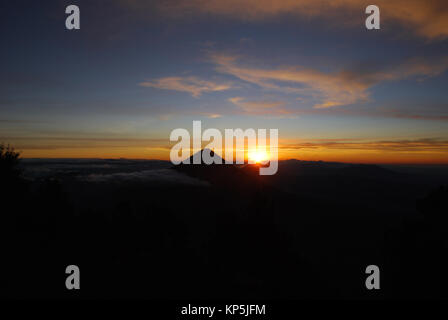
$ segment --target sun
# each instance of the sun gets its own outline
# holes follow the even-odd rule
[[[261,163],[269,160],[269,157],[266,151],[258,150],[249,152],[248,159],[255,162],[256,163]]]

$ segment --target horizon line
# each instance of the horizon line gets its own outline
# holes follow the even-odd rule
[[[413,162],[358,162],[342,161],[320,160],[307,160],[295,158],[289,158],[285,159],[279,159],[278,162],[290,161],[293,160],[307,162],[323,162],[330,163],[353,164],[380,165],[400,165],[437,166],[448,166],[448,162],[446,163],[435,163]],[[144,161],[159,161],[172,162],[168,159],[146,158],[136,158],[114,157],[108,157],[104,158],[98,157],[93,158],[89,157],[26,157],[21,157],[20,160],[121,160]]]

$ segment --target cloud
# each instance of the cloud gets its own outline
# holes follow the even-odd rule
[[[316,18],[324,19],[337,25],[350,26],[358,28],[363,27],[360,23],[366,16],[364,12],[365,8],[372,3],[368,1],[352,0],[336,0],[330,1],[322,0],[201,0],[175,0],[159,2],[159,9],[171,16],[182,17],[189,14],[214,15],[227,17],[244,21],[255,22],[278,18],[287,15],[291,15],[309,19]],[[418,35],[429,39],[444,38],[448,37],[448,6],[445,0],[393,0],[377,0],[373,3],[381,9],[382,26],[389,22],[398,23]],[[360,17],[356,19],[348,19],[348,14],[352,17]],[[130,0],[120,0],[126,3]],[[391,25],[390,30],[395,26]]]
[[[190,93],[193,97],[199,97],[202,93],[206,92],[223,91],[232,88],[231,84],[227,83],[219,83],[211,81],[202,80],[192,76],[190,77],[166,77],[140,83],[141,86],[146,87],[151,87],[160,89],[171,90],[186,92]]]
[[[290,66],[278,68],[260,68],[245,66],[238,62],[238,57],[220,54],[211,54],[211,61],[216,64],[216,71],[234,76],[244,81],[255,84],[264,89],[299,95],[299,99],[306,96],[319,101],[313,108],[329,108],[368,100],[369,94],[368,89],[381,82],[416,77],[422,80],[426,78],[436,76],[448,69],[448,57],[434,59],[430,62],[417,58],[409,60],[404,63],[383,69],[379,67],[375,70],[364,68],[331,72],[324,72],[315,69],[298,66]],[[241,100],[236,102],[242,104]]]
[[[285,103],[281,101],[248,101],[241,97],[233,97],[228,100],[240,108],[241,108],[243,112],[248,114],[255,115],[283,115],[291,113],[283,107]]]
[[[42,136],[37,133],[33,136],[28,135],[24,136],[0,136],[0,141],[6,141],[11,143],[19,150],[52,150],[71,149],[75,150],[86,149],[92,149],[96,150],[103,149],[129,148],[162,149],[171,149],[166,139],[158,138],[139,138],[135,137],[123,138],[116,137],[112,138],[101,137],[67,136]]]
[[[367,115],[380,116],[392,118],[402,119],[423,120],[444,121],[448,121],[448,113],[441,110],[447,110],[448,105],[442,105],[438,106],[439,111],[428,112],[428,105],[426,105],[419,111],[403,110],[399,110],[392,108],[381,109],[375,112],[371,112]]]
[[[106,174],[91,174],[84,176],[80,176],[79,179],[90,182],[111,183],[115,183],[119,184],[125,182],[153,182],[159,184],[180,184],[202,186],[208,186],[209,184],[205,181],[204,181],[190,177],[172,169],[156,169],[152,170],[146,170],[133,172],[129,172]]]
[[[222,116],[221,114],[215,113],[201,112],[197,112],[196,114],[204,116],[208,118],[213,119],[221,118]]]
[[[347,139],[327,139],[294,143],[284,143],[280,144],[279,149],[283,150],[312,149],[331,149],[352,150],[375,151],[379,151],[383,152],[387,151],[396,152],[400,151],[405,152],[439,152],[448,153],[448,140],[445,140],[437,138],[425,138],[427,139],[403,140],[391,140],[369,141],[359,141]]]
[[[374,110],[370,110],[355,108],[350,108],[338,109],[334,108],[302,110],[298,110],[296,113],[300,115],[319,114],[317,115],[338,115],[343,114],[347,116],[381,117],[402,119],[419,120],[444,121],[448,121],[448,113],[442,111],[447,109],[447,105],[439,105],[436,107],[440,110],[432,110],[432,112],[428,112],[428,104],[415,111],[397,109],[392,106],[385,105],[385,107],[381,107]]]
[[[42,121],[30,120],[12,119],[0,119],[0,123],[13,124],[28,124],[41,123],[45,123]]]

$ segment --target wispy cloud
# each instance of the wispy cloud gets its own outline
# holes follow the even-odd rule
[[[0,141],[5,141],[10,142],[19,149],[33,150],[38,149],[52,149],[52,150],[69,148],[74,149],[83,149],[114,148],[126,148],[131,147],[150,148],[169,149],[170,147],[167,140],[160,138],[156,139],[133,138],[116,138],[94,137],[66,136],[43,136],[35,135],[33,136],[0,136]]]
[[[291,113],[284,108],[285,102],[281,101],[253,101],[247,100],[242,97],[233,97],[228,100],[239,107],[245,113],[253,115],[286,115]]]
[[[44,121],[33,120],[29,120],[13,119],[0,119],[0,123],[11,124],[29,124],[40,123],[44,123]]]
[[[386,152],[384,151],[399,152],[439,152],[448,153],[448,140],[436,138],[424,138],[426,139],[402,140],[390,140],[368,141],[357,141],[354,139],[327,139],[307,141],[292,143],[281,143],[279,148],[284,150],[288,149],[292,150],[303,149],[329,149],[352,150],[375,151]]]
[[[394,118],[401,119],[420,120],[443,121],[448,121],[448,113],[439,111],[428,112],[428,106],[422,107],[418,110],[411,111],[409,110],[400,110],[390,106],[385,107],[387,108],[382,107],[374,110],[370,110],[355,108],[346,108],[342,109],[332,108],[320,109],[298,110],[296,113],[300,115],[319,114],[317,115],[337,115],[352,116],[375,117]],[[446,110],[448,106],[442,105],[437,107],[441,110]]]
[[[222,116],[221,114],[215,113],[201,112],[196,113],[199,115],[204,116],[211,119],[221,118]]]
[[[171,16],[181,17],[190,14],[198,14],[217,15],[245,21],[256,22],[280,17],[286,15],[300,16],[306,18],[318,18],[333,22],[335,25],[359,27],[359,23],[364,17],[364,11],[368,4],[373,4],[369,1],[351,0],[336,0],[330,1],[322,0],[202,0],[173,0],[159,2],[159,8]],[[418,35],[429,39],[444,38],[448,37],[448,7],[445,0],[428,0],[424,1],[418,0],[377,0],[373,3],[380,7],[383,23],[396,22]],[[358,17],[353,23],[347,22],[347,14]],[[132,2],[135,6],[135,1],[125,0],[119,0],[125,3]]]
[[[379,69],[375,70],[366,69],[344,70],[333,72],[324,72],[315,69],[298,66],[290,66],[278,68],[260,68],[244,65],[234,56],[219,54],[211,54],[211,61],[216,64],[216,71],[234,76],[244,81],[255,84],[264,89],[296,94],[300,97],[307,96],[319,101],[313,108],[329,108],[368,100],[369,94],[368,89],[381,82],[416,77],[420,79],[436,76],[448,69],[448,58],[446,57],[429,62],[418,58],[409,60],[402,64],[391,67],[386,70]]]
[[[190,93],[193,97],[199,97],[202,93],[207,92],[224,91],[232,88],[231,83],[219,83],[212,81],[197,79],[199,78],[191,76],[189,77],[166,77],[148,81],[140,83],[141,86],[146,87],[151,87],[161,89],[172,90]]]

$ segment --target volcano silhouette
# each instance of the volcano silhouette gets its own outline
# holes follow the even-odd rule
[[[210,165],[221,164],[225,164],[225,160],[221,157],[216,154],[213,150],[207,149],[203,149],[201,150],[189,157],[189,165]],[[204,155],[204,153],[208,154],[208,152],[212,158],[213,156],[216,160],[216,162],[211,163],[213,164],[208,164],[203,161]],[[195,163],[194,159],[196,162],[200,161],[200,163]]]
[[[226,164],[224,159],[215,154],[214,150],[206,149],[202,149],[202,150],[189,157],[189,164],[185,163],[181,163],[178,165],[174,166],[174,169],[192,177],[207,181],[213,185],[225,186],[233,189],[238,188],[248,188],[259,184],[260,175],[258,175],[258,171],[254,174],[243,169],[243,166],[232,163],[230,164]],[[218,163],[206,164],[203,160],[204,151],[206,153],[210,153],[210,156],[218,158]],[[194,157],[200,157],[196,161],[200,160],[200,163],[193,164]]]

